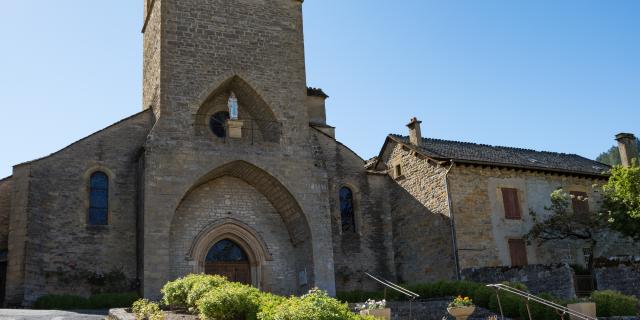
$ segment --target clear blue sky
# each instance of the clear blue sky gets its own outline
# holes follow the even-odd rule
[[[376,154],[388,133],[406,133],[405,125],[413,115],[423,120],[423,135],[432,137],[573,153],[593,158],[614,144],[613,135],[621,131],[640,132],[640,0],[597,1],[571,0],[525,1],[337,0],[308,0],[304,2],[308,84],[323,88],[331,97],[328,101],[328,122],[337,127],[337,138],[366,158]],[[89,1],[85,0],[3,0],[0,16],[0,176],[10,175],[12,165],[46,155],[141,109],[142,0]]]

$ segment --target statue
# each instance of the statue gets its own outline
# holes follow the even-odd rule
[[[238,101],[234,93],[232,91],[231,94],[229,98],[228,104],[230,119],[233,120],[237,120],[238,118]]]

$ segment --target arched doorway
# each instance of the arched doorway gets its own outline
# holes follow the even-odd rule
[[[252,283],[251,274],[251,265],[247,253],[237,244],[231,240],[225,239],[218,242],[212,246],[207,255],[205,261],[205,273],[225,276],[229,281],[238,282],[249,285]]]

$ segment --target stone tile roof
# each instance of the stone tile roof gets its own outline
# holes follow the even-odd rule
[[[315,96],[325,98],[325,99],[329,97],[322,89],[318,88],[308,87],[307,90],[307,96]]]
[[[611,166],[574,154],[569,154],[508,147],[486,145],[473,143],[427,138],[423,138],[420,149],[427,156],[439,160],[451,160],[464,163],[481,164],[548,171],[594,175],[606,175]],[[410,144],[408,136],[393,135],[389,137],[405,144]]]

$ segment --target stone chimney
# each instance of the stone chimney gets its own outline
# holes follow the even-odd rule
[[[625,167],[629,167],[633,163],[633,159],[635,159],[636,164],[639,165],[638,160],[638,149],[637,140],[634,134],[628,133],[618,133],[615,138],[618,143],[619,150],[622,164]]]
[[[421,144],[422,140],[421,129],[421,125],[422,121],[420,121],[415,117],[413,118],[412,118],[410,122],[407,126],[409,129],[409,139],[411,144],[414,145],[418,146]]]

